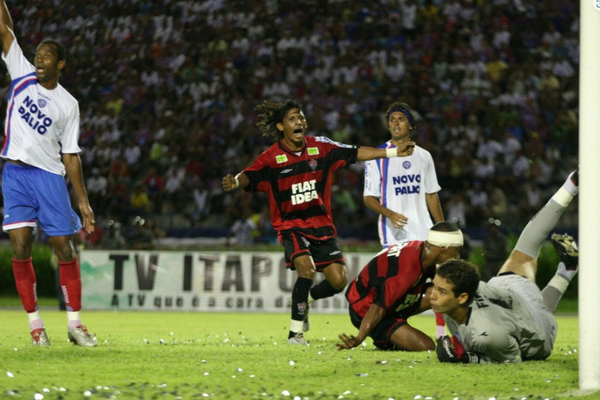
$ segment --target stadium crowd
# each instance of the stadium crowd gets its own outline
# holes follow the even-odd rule
[[[31,56],[42,38],[58,38],[68,50],[67,66],[60,82],[80,101],[82,159],[90,201],[100,227],[110,220],[130,225],[134,217],[153,218],[172,213],[187,215],[187,226],[219,225],[227,233],[236,220],[255,213],[255,221],[269,221],[264,199],[239,192],[223,194],[220,179],[227,173],[237,173],[269,146],[257,128],[254,107],[264,99],[299,99],[305,106],[312,133],[346,143],[375,146],[388,140],[384,118],[385,106],[394,101],[405,101],[420,115],[415,140],[433,155],[442,191],[440,195],[446,218],[464,227],[481,227],[492,217],[508,225],[523,226],[561,184],[563,177],[577,165],[578,131],[579,2],[575,0],[304,0],[286,2],[273,0],[110,0],[95,2],[76,0],[7,0],[24,54]],[[333,199],[334,220],[341,233],[346,228],[357,228],[360,235],[375,230],[376,216],[363,206],[363,165],[359,163],[336,174]],[[3,90],[9,90],[6,69]],[[168,233],[179,226],[161,226]]]

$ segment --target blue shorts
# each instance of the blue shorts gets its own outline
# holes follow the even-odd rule
[[[25,227],[39,227],[47,236],[66,236],[76,234],[81,228],[81,221],[72,208],[69,195],[64,177],[32,166],[24,166],[7,163],[3,166],[2,177],[2,190],[4,201],[4,214],[3,227],[4,231]]]

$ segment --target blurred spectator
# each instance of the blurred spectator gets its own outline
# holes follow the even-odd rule
[[[98,248],[108,250],[121,250],[126,248],[126,243],[125,239],[122,234],[121,229],[121,225],[118,221],[110,220],[106,225],[106,231],[103,237],[98,246]]]
[[[142,216],[146,216],[150,210],[150,202],[146,187],[143,183],[138,183],[135,187],[133,192],[130,196],[129,201],[129,212],[131,212]]]
[[[242,212],[240,218],[234,222],[230,230],[227,240],[227,245],[231,245],[231,238],[234,238],[233,244],[240,246],[248,246],[254,243],[254,235],[258,228],[251,216],[251,211],[249,207],[245,207]]]
[[[468,205],[465,200],[462,192],[458,191],[453,193],[449,200],[445,203],[445,210],[446,220],[452,222],[460,228],[468,227],[466,214]]]
[[[158,226],[155,219],[153,218],[148,218],[145,223],[146,229],[150,231],[154,237],[156,241],[165,237],[166,237],[166,233],[161,229]]]
[[[143,183],[147,191],[147,193],[150,203],[150,209],[152,212],[160,214],[162,212],[162,208],[164,193],[164,179],[158,172],[157,167],[151,166],[143,180]]]
[[[466,195],[469,204],[467,217],[473,226],[481,226],[484,219],[488,213],[487,207],[488,205],[488,193],[484,190],[480,181],[475,181],[470,189],[467,190]]]
[[[91,176],[87,179],[86,186],[90,203],[93,210],[97,210],[98,215],[103,215],[105,208],[105,197],[107,193],[108,181],[106,177],[101,175],[99,168],[93,168],[91,172]]]
[[[489,231],[487,236],[485,237],[483,246],[484,248],[484,252],[485,264],[481,272],[481,278],[483,281],[487,281],[496,275],[504,263],[508,254],[508,238],[500,231],[501,221],[498,219],[491,217],[489,220]]]
[[[146,228],[144,218],[136,216],[133,221],[133,230],[127,238],[127,248],[135,250],[152,250],[156,249],[157,245],[157,240],[152,232]]]

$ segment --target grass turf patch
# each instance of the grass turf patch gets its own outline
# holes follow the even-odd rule
[[[42,314],[52,346],[47,348],[31,346],[26,317],[23,311],[0,311],[0,398],[34,398],[37,392],[46,399],[113,398],[173,398],[264,399],[268,398],[329,399],[351,398],[360,399],[423,399],[558,398],[566,394],[578,394],[577,317],[559,316],[560,331],[553,355],[546,361],[507,365],[452,365],[439,363],[433,353],[384,352],[376,350],[368,338],[366,345],[350,351],[336,351],[337,334],[357,332],[345,315],[311,314],[311,330],[306,334],[311,346],[287,346],[288,314],[140,312],[83,312],[82,316],[90,331],[98,333],[98,348],[83,348],[71,345],[66,339],[66,316],[64,312],[43,310]],[[434,316],[418,316],[411,319],[409,323],[433,336],[435,331]]]

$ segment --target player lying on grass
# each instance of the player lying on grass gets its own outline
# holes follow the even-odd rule
[[[443,313],[452,337],[446,336],[438,339],[436,353],[441,362],[481,363],[518,362],[528,360],[542,360],[550,356],[557,334],[557,323],[553,314],[560,299],[577,271],[578,263],[578,252],[576,244],[570,236],[553,234],[552,240],[561,260],[555,275],[541,292],[536,284],[537,258],[542,245],[571,201],[578,192],[578,170],[575,170],[563,185],[525,227],[513,251],[496,276],[487,283],[480,280],[477,268],[465,260],[451,260],[438,267],[430,300],[434,312]]]

